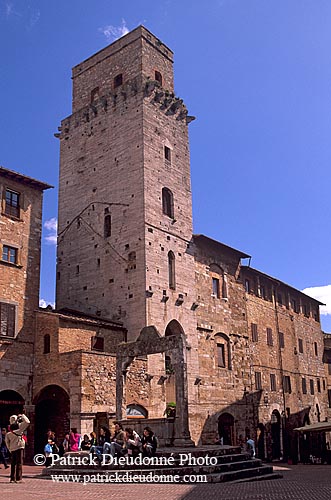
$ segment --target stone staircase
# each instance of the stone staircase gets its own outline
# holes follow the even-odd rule
[[[239,447],[223,446],[201,446],[194,448],[159,448],[156,459],[163,460],[162,464],[150,465],[135,465],[130,464],[93,466],[89,464],[83,465],[74,465],[56,464],[43,470],[42,475],[45,479],[55,475],[63,475],[70,476],[74,474],[81,476],[80,480],[91,480],[98,475],[104,479],[96,482],[111,482],[105,478],[117,475],[131,477],[135,475],[144,476],[144,481],[149,482],[169,483],[174,482],[171,478],[177,476],[177,482],[182,483],[186,475],[185,483],[210,483],[251,481],[281,478],[281,474],[273,473],[273,466],[263,464],[261,460],[252,458],[246,453],[242,453]],[[85,452],[67,453],[65,458],[69,457],[79,461],[83,457],[90,456]],[[162,480],[158,480],[155,476],[163,476]]]

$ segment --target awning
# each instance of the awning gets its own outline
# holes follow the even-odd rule
[[[294,429],[294,431],[305,432],[310,432],[327,431],[331,431],[331,422],[320,422],[316,423],[297,428]]]

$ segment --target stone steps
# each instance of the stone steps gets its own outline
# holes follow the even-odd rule
[[[204,478],[199,482],[232,482],[279,478],[281,474],[274,474],[272,465],[263,465],[261,460],[252,458],[246,453],[240,453],[240,447],[215,447],[209,446],[190,449],[167,449],[158,451],[158,458],[168,459],[172,457],[171,464],[161,463],[152,466],[147,464],[137,465],[133,464],[96,466],[88,464],[84,465],[57,465],[44,469],[42,474],[44,478],[49,478],[53,475],[64,475],[79,474],[87,478],[98,474],[107,477],[115,475],[127,475],[131,477],[135,475],[144,476],[178,476],[178,482],[184,482],[184,475],[193,479],[186,482],[197,483],[194,479],[198,476]],[[212,464],[201,463],[207,456],[214,457]],[[71,457],[83,457],[89,454],[78,453],[69,455]],[[188,464],[182,460],[188,455]],[[173,482],[170,480],[161,482]]]

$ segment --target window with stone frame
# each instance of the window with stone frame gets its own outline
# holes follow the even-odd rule
[[[217,298],[220,298],[220,287],[219,278],[213,277],[212,278],[212,295]]]
[[[292,391],[291,390],[291,381],[290,376],[283,375],[283,388],[285,393],[289,393],[289,395]]]
[[[169,288],[175,290],[176,288],[176,283],[175,264],[175,256],[173,252],[169,250],[168,255],[168,274],[169,284]]]
[[[280,348],[284,348],[285,346],[284,334],[283,332],[279,332],[279,346]]]
[[[317,392],[319,392],[320,394],[321,390],[321,386],[320,379],[317,379]]]
[[[312,379],[310,379],[310,394],[313,395],[314,395],[315,392],[314,387],[314,380]]]
[[[0,336],[12,337],[11,338],[15,337],[16,329],[15,331],[16,323],[16,305],[4,302],[0,302]]]
[[[220,333],[215,334],[216,350],[216,360],[218,368],[227,368],[228,370],[232,370],[232,364],[231,355],[230,342],[229,338],[226,334]]]
[[[18,249],[7,245],[3,245],[2,250],[2,261],[12,264],[17,264],[18,262]]]
[[[20,217],[20,197],[21,197],[20,193],[10,190],[11,189],[6,189],[4,193],[4,212],[5,214],[13,217],[18,218]]]
[[[302,378],[302,392],[303,394],[307,394],[307,386],[306,379],[304,378]]]
[[[302,339],[298,339],[298,347],[299,353],[303,353],[303,341]]]
[[[174,217],[174,201],[173,194],[171,190],[163,186],[162,191],[162,208],[163,214],[173,219]]]
[[[254,342],[258,342],[258,329],[257,324],[253,323],[251,323],[251,327],[252,341]]]
[[[258,390],[262,390],[262,379],[261,372],[255,372],[255,389]]]
[[[276,375],[274,374],[270,374],[270,390],[274,392],[275,392],[277,388],[276,387]]]
[[[217,363],[218,367],[225,368],[226,364],[225,359],[225,345],[223,344],[217,343]]]
[[[273,346],[273,335],[272,330],[271,328],[267,328],[267,345],[269,346]]]
[[[318,355],[318,347],[317,342],[314,342],[314,351],[316,358]]]
[[[166,162],[171,163],[171,150],[168,146],[164,146],[164,157],[166,161]]]

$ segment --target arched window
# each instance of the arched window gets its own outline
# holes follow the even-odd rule
[[[230,370],[232,369],[231,354],[230,345],[230,341],[228,336],[222,333],[218,333],[215,335],[216,351],[216,366],[219,368],[226,368]]]
[[[175,256],[173,252],[171,251],[169,251],[168,256],[168,261],[169,281],[169,287],[170,289],[174,289],[176,288],[175,277]]]
[[[159,82],[162,87],[162,75],[159,71],[155,71],[155,80]]]
[[[165,186],[162,190],[162,209],[164,214],[173,219],[174,217],[174,210],[173,193],[167,188]]]
[[[104,217],[104,237],[107,238],[111,236],[111,214],[110,216],[109,214]]]
[[[46,354],[50,353],[50,336],[51,335],[47,334],[45,335],[44,336],[44,354]]]

